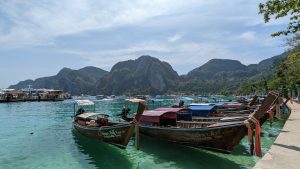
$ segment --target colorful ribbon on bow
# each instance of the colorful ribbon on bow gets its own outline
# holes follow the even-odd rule
[[[278,113],[276,115],[279,120],[283,119],[282,118],[281,103],[282,105],[281,100],[282,99],[278,98],[276,109],[276,113]]]
[[[275,104],[272,106],[271,107],[267,112],[269,115],[270,123],[272,126],[272,124],[274,120],[274,113],[276,106]]]
[[[255,155],[259,157],[262,157],[261,145],[261,141],[260,137],[261,129],[260,125],[259,120],[256,119],[252,113],[250,116],[249,114],[249,119],[248,119],[244,121],[243,122],[248,129],[248,140],[250,145],[252,145],[254,144],[254,151]],[[253,141],[253,135],[254,129],[255,127],[255,145]],[[253,151],[252,146],[251,147],[251,154]]]

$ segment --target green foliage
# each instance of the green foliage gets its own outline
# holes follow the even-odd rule
[[[268,83],[269,88],[272,90],[278,89],[281,85],[280,82],[281,81],[277,78],[273,78],[275,79],[270,80]]]
[[[220,93],[221,95],[228,96],[230,95],[230,92],[228,88],[227,87],[223,87],[223,88]]]
[[[242,82],[236,92],[236,94],[241,95],[245,95],[253,93],[255,93],[255,89],[254,85],[246,81],[245,81],[243,82]]]
[[[266,23],[270,21],[271,17],[274,17],[274,19],[282,18],[288,16],[290,21],[286,30],[279,31],[275,33],[272,34],[272,36],[277,36],[284,35],[293,34],[299,31],[300,29],[300,1],[298,0],[269,0],[264,3],[260,3],[259,6],[259,13],[264,15],[264,20]]]
[[[295,50],[289,54],[288,58],[285,62],[287,69],[286,68],[287,79],[289,83],[287,84],[291,87],[295,85],[296,83],[300,83],[300,50]]]
[[[299,46],[295,46],[289,53],[287,59],[278,64],[276,68],[276,74],[274,78],[269,82],[269,86],[271,89],[280,91],[281,90],[291,89],[292,90],[296,90],[295,84],[300,84],[300,50]]]
[[[295,51],[300,50],[300,34],[297,33],[296,35],[291,38],[286,39],[286,45],[289,47],[290,51]]]
[[[267,93],[269,91],[269,87],[267,78],[262,74],[260,74],[260,75],[253,79],[249,78],[242,82],[238,89],[237,88],[236,94],[241,95],[247,95],[257,93]]]
[[[172,89],[173,93],[179,94],[183,93],[192,95],[193,94],[199,94],[203,95],[210,94],[220,94],[222,91],[226,93],[232,93],[233,90],[238,86],[237,83],[232,82],[231,83],[227,80],[213,79],[210,80],[206,79],[200,79],[194,78],[196,79],[191,79],[187,80],[187,79],[182,81],[176,86]],[[236,85],[233,87],[233,83]]]

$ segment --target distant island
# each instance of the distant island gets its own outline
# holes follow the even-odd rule
[[[203,65],[192,70],[185,75],[180,75],[174,70],[170,64],[153,57],[147,55],[139,57],[138,59],[119,62],[113,66],[110,72],[101,69],[96,67],[89,66],[78,70],[74,70],[67,68],[60,70],[57,75],[39,78],[35,80],[28,80],[22,81],[14,85],[9,86],[9,88],[19,89],[26,88],[29,84],[34,88],[50,88],[63,90],[73,95],[87,94],[92,95],[102,94],[109,95],[125,95],[148,94],[152,95],[165,94],[226,94],[230,93],[239,94],[238,92],[244,95],[245,90],[238,90],[250,83],[257,83],[257,87],[263,87],[258,83],[263,83],[263,81],[272,78],[274,75],[276,65],[288,56],[284,53],[262,61],[257,64],[252,64],[247,66],[236,60],[222,59],[212,59]]]

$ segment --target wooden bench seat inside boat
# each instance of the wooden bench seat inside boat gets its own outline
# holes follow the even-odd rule
[[[109,124],[108,119],[104,118],[99,118],[96,120],[97,124],[99,124],[101,126],[108,126]]]
[[[103,126],[110,126],[109,121],[108,123],[108,119],[104,118],[98,118],[97,120],[89,119],[85,119],[85,120],[79,118],[75,120],[77,121],[76,122],[80,125],[85,126],[89,125],[87,126],[98,126],[96,127]]]
[[[86,121],[78,119],[77,122],[79,125],[85,126],[86,125]]]

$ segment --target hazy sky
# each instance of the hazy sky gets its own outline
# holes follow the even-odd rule
[[[63,67],[77,69],[86,66],[96,66],[109,71],[112,66],[119,61],[134,59],[142,55],[150,55],[170,63],[179,74],[184,74],[213,58],[223,58],[240,60],[244,64],[257,63],[262,60],[284,52],[282,38],[270,38],[271,33],[286,27],[287,21],[281,20],[265,24],[262,16],[258,14],[258,4],[262,1],[252,0],[229,0],[225,1],[213,0],[118,0],[111,1],[103,0],[60,0],[56,1],[40,0],[1,0],[0,5],[0,57],[1,61],[0,72],[0,88],[6,87],[21,80],[38,78],[38,77],[54,75]]]

